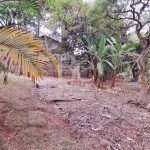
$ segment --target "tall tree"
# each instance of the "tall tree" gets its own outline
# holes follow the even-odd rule
[[[146,100],[147,91],[145,75],[145,66],[146,56],[150,49],[150,18],[149,14],[150,8],[150,1],[148,0],[129,0],[125,1],[121,0],[117,0],[116,4],[115,2],[115,7],[114,7],[106,13],[109,17],[117,21],[119,20],[123,20],[124,24],[125,25],[121,28],[132,28],[139,38],[140,44],[143,50],[137,61],[140,67],[141,86],[141,92],[142,100]],[[145,34],[141,34],[144,32],[145,32]]]

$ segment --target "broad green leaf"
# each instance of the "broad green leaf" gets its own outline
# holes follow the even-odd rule
[[[104,48],[104,54],[109,54],[107,53],[110,49],[111,50],[112,47],[110,45],[106,45]]]
[[[125,65],[135,62],[133,61],[125,61],[120,63],[122,64],[120,65]]]
[[[115,67],[113,64],[114,63],[109,62],[108,60],[104,60],[104,62],[108,64],[114,71]]]
[[[122,50],[125,51],[129,51],[134,49],[140,44],[136,43],[131,43],[133,44],[127,44],[123,46]]]
[[[106,36],[104,34],[101,38],[99,45],[98,54],[100,57],[101,59],[104,55],[104,52],[106,40]]]
[[[112,46],[112,49],[116,49],[116,48],[113,43],[112,41],[107,38],[108,43]]]
[[[110,37],[110,38],[115,45],[116,43],[116,39],[114,37]]]
[[[124,53],[130,55],[128,56],[139,57],[140,55],[140,54],[133,52],[129,52],[131,51]]]
[[[120,53],[121,49],[121,45],[120,40],[117,36],[115,40],[116,40],[116,46],[115,46],[118,53]]]
[[[101,76],[102,76],[104,71],[104,67],[102,62],[103,61],[97,63],[97,65],[98,75]]]

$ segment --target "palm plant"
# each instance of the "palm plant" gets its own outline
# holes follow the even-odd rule
[[[13,64],[13,63],[18,65],[18,71],[22,70],[26,80],[29,72],[30,72],[30,76],[32,81],[34,81],[42,78],[46,73],[46,72],[43,67],[47,62],[43,61],[48,57],[55,67],[57,71],[59,71],[59,67],[57,62],[51,53],[50,53],[41,47],[41,45],[39,41],[35,39],[33,39],[29,33],[14,29],[10,28],[4,28],[0,29],[0,60],[4,60],[8,67],[9,69]]]
[[[99,47],[98,49],[94,48],[92,52],[92,53],[96,59],[97,61],[96,70],[97,68],[98,76],[98,87],[103,88],[103,77],[105,64],[107,64],[112,68],[114,69],[114,67],[112,63],[110,58],[108,57],[109,55],[108,51],[110,46],[108,45],[106,45],[106,37],[104,34],[101,38],[100,42],[99,43]]]
[[[124,61],[123,63],[122,58],[126,53],[130,53],[131,50],[135,49],[138,44],[138,43],[127,44],[121,45],[121,43],[118,37],[115,38],[111,37],[111,38],[106,40],[109,42],[112,54],[111,56],[112,56],[113,63],[114,69],[113,78],[111,87],[114,87],[115,86],[115,82],[117,71],[120,65],[128,64],[132,62],[127,61]],[[131,53],[135,55],[133,52]]]
[[[95,54],[96,56],[96,48],[97,50],[96,46],[98,45],[98,41],[99,41],[101,37],[101,33],[94,34],[91,30],[91,26],[86,25],[89,23],[85,23],[84,28],[84,33],[81,38],[82,38],[82,39],[85,49],[87,49],[87,53],[90,59],[89,60],[91,63],[92,68],[94,77],[94,82],[96,85],[97,81],[97,60]],[[86,19],[85,21],[87,21]]]

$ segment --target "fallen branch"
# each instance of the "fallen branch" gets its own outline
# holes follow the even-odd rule
[[[46,102],[51,103],[64,102],[70,102],[81,101],[83,99],[76,99],[66,100],[54,99]]]

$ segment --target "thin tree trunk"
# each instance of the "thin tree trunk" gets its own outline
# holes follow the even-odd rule
[[[21,10],[21,13],[22,17],[25,30],[27,30],[26,22],[25,17],[22,6],[21,2],[19,2]]]
[[[47,36],[45,34],[45,42],[44,40],[45,44],[45,48],[48,52],[48,47]]]
[[[93,74],[94,79],[92,80],[94,80],[94,84],[98,83],[97,82],[97,70],[95,66],[97,65],[95,64],[96,62],[95,63],[93,59],[92,56],[90,58],[92,66]]]
[[[77,73],[78,85],[81,85],[81,81],[80,68],[80,64],[81,63],[77,64]]]
[[[63,72],[62,67],[62,63],[61,59],[62,55],[60,54],[59,53],[58,61],[60,68],[60,73],[59,77],[62,77],[62,70]]]
[[[139,60],[140,64],[140,70],[141,84],[141,96],[142,100],[146,102],[147,98],[146,100],[147,96],[147,88],[145,74],[145,67],[146,69],[145,64],[146,56],[148,52],[150,47],[146,47],[146,49],[143,44],[142,48],[143,46],[143,50],[141,54],[140,61]]]
[[[97,70],[95,69],[93,70],[94,78],[94,82],[96,85],[98,76],[97,74]]]
[[[117,68],[114,70],[112,83],[111,88],[115,86],[116,75],[117,73]]]
[[[101,77],[101,88],[103,88],[103,74]]]
[[[146,101],[147,95],[147,89],[145,75],[145,59],[143,59],[141,60],[140,71],[141,85],[141,97],[143,101]]]
[[[140,45],[142,46],[143,50],[140,56],[139,62],[140,68],[141,85],[141,97],[143,101],[146,101],[147,95],[147,89],[145,75],[145,64],[146,56],[150,49],[150,45],[149,43],[145,43],[145,41],[144,41],[142,36],[140,32],[142,30],[140,29],[139,31],[138,26],[139,28],[138,24],[136,27],[137,35],[140,41]]]
[[[40,18],[38,16],[38,20],[37,33],[37,37],[39,37],[40,31]]]
[[[103,74],[102,76],[98,76],[98,83],[97,87],[99,88],[103,88]]]
[[[101,82],[101,78],[102,77],[98,76],[98,83],[97,87],[100,88]]]

